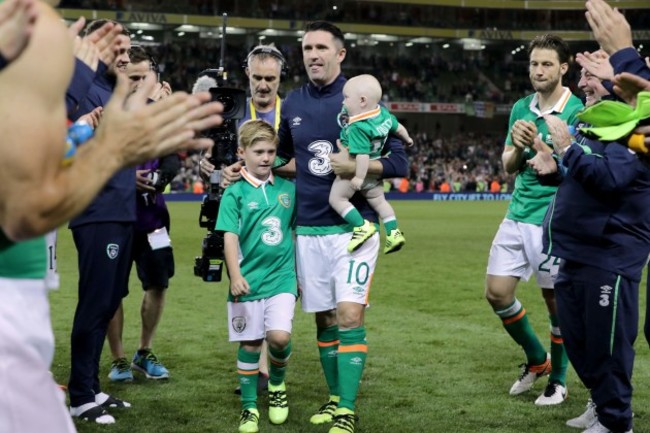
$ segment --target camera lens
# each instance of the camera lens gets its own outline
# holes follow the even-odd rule
[[[228,95],[219,95],[217,99],[223,106],[224,108],[224,116],[228,116],[235,106],[235,103],[233,99]]]

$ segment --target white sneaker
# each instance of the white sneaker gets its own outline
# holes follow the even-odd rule
[[[597,420],[595,424],[594,424],[589,428],[583,431],[582,433],[613,433],[613,432],[599,422]],[[632,428],[625,433],[633,433],[633,432]]]
[[[566,422],[567,426],[575,428],[587,429],[594,425],[598,420],[596,410],[596,405],[590,397],[586,405],[586,410],[580,416],[571,419]]]
[[[548,375],[551,371],[550,355],[548,354],[545,362],[538,365],[522,364],[523,368],[518,380],[513,384],[509,392],[510,395],[518,395],[530,390],[536,380],[545,375]]]
[[[538,397],[534,403],[535,405],[540,406],[556,405],[561,403],[565,401],[568,395],[567,388],[561,384],[557,382],[549,382],[544,392]]]

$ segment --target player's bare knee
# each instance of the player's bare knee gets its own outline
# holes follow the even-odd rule
[[[514,302],[515,292],[515,287],[509,284],[500,284],[503,282],[498,279],[488,277],[486,280],[485,291],[484,295],[489,304],[495,309],[506,308]]]
[[[288,345],[291,339],[291,334],[287,332],[283,331],[268,331],[266,339],[269,347],[275,351],[281,351],[285,349]]]
[[[340,305],[337,311],[337,318],[339,329],[353,329],[358,327],[363,326],[364,320],[364,316],[365,306],[359,304],[347,303],[344,307]]]
[[[337,317],[336,310],[328,310],[330,311],[317,312],[315,315],[315,320],[317,328],[322,329],[327,328],[333,326],[337,324]]]

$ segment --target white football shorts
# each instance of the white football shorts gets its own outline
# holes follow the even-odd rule
[[[557,258],[544,254],[542,243],[543,227],[536,225],[515,221],[505,218],[500,225],[491,246],[487,269],[488,275],[518,277],[527,281],[535,273],[537,284],[542,288],[553,289],[553,282],[558,271],[559,262]]]
[[[319,312],[333,310],[339,302],[351,302],[364,305],[368,305],[370,288],[379,252],[379,234],[375,233],[359,249],[352,253],[348,253],[347,249],[352,233],[315,236],[309,235],[298,235],[296,243],[296,258],[298,285],[301,292],[301,303],[303,312]]]
[[[239,302],[227,302],[229,333],[229,342],[252,341],[264,339],[267,331],[285,331],[291,334],[296,298],[294,295],[289,293],[282,293],[272,297],[253,301]]]

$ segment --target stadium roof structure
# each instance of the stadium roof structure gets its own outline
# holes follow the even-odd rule
[[[580,10],[585,8],[585,0],[538,0],[534,1],[528,0],[435,0],[435,6],[442,6],[480,8],[510,9],[547,10]],[[609,0],[609,4],[620,9],[639,9],[648,8],[648,0]],[[432,5],[432,0],[372,0],[375,2],[383,3],[421,5]]]
[[[407,46],[435,43],[439,41],[460,42],[467,50],[479,50],[485,48],[485,44],[522,41],[528,41],[544,31],[537,29],[511,29],[494,27],[484,28],[448,28],[342,22],[335,22],[345,33],[347,39],[358,45],[376,45],[383,42],[401,43]],[[136,30],[138,37],[147,43],[161,43],[166,32],[173,37],[221,38],[222,16],[198,15],[157,12],[73,9],[58,9],[64,19],[72,21],[83,15],[92,19],[102,18],[115,20],[125,24],[128,28]],[[300,40],[306,20],[297,20],[230,16],[227,20],[227,36],[241,37],[251,40],[271,39],[283,42]],[[480,0],[439,0],[435,5],[462,7],[533,9],[552,4],[562,4],[566,9],[584,9],[584,1],[557,0],[539,1],[511,0],[496,1]],[[586,30],[552,30],[567,41],[594,41],[592,33]],[[615,6],[643,9],[648,9],[648,1],[628,0],[609,2]],[[650,22],[646,29],[634,29],[633,38],[635,42],[650,42]],[[430,0],[407,0],[397,1],[373,0],[374,3],[385,3],[424,4],[431,6]]]

